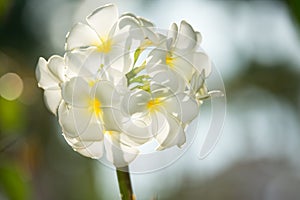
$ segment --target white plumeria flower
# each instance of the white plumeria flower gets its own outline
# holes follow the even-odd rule
[[[130,55],[128,54],[128,50],[131,45],[133,37],[134,38],[141,35],[141,31],[139,23],[134,17],[127,15],[122,16],[119,18],[118,10],[116,6],[112,4],[103,6],[97,9],[91,14],[86,18],[87,24],[77,23],[72,29],[67,36],[65,48],[67,52],[76,49],[83,49],[90,48],[94,51],[98,53],[103,55],[102,60],[103,64],[110,64],[112,68],[121,71],[119,72],[127,73],[130,69],[131,63],[132,61]],[[124,67],[125,68],[120,68],[120,64]]]
[[[208,76],[210,72],[211,68],[210,60],[206,54],[202,51],[198,51],[201,41],[201,36],[199,32],[194,31],[191,25],[185,21],[181,21],[179,32],[177,26],[174,22],[171,27],[168,33],[166,41],[160,46],[156,48],[150,53],[149,57],[151,58],[148,65],[149,67],[149,71],[157,70],[156,65],[159,61],[167,67],[175,71],[179,74],[188,82],[191,80],[193,74],[196,72],[200,73],[204,70],[205,75]]]
[[[44,91],[44,97],[46,104],[46,105],[51,112],[56,115],[57,111],[57,109],[61,101],[61,91],[60,84],[64,82],[65,80],[65,73],[66,69],[65,65],[64,58],[55,55],[51,57],[50,57],[48,61],[48,63],[44,58],[40,57],[38,62],[36,70],[36,75],[38,82],[39,87],[40,87],[45,90]]]
[[[107,159],[117,167],[127,166],[138,154],[138,150],[122,142],[123,138],[129,139],[127,136],[123,137],[121,132],[114,131],[111,127],[117,127],[119,122],[112,114],[114,109],[117,109],[120,102],[119,95],[110,81],[98,81],[93,84],[90,84],[80,77],[75,77],[63,84],[62,91],[63,102],[60,104],[58,112],[59,122],[63,130],[64,136],[73,149],[85,156],[97,159],[102,157],[105,149]]]
[[[139,116],[142,120],[151,124],[150,134],[155,137],[159,144],[158,150],[162,150],[176,145],[180,147],[185,143],[185,137],[184,128],[186,124],[191,122],[197,116],[199,107],[197,102],[191,97],[185,93],[184,94],[185,83],[183,79],[175,73],[170,70],[168,71],[161,71],[154,75],[150,87],[150,93],[143,90],[137,90],[130,92],[129,97],[123,98],[127,100],[122,103],[125,111],[126,112],[131,115]]]
[[[75,51],[66,52],[64,58],[59,56],[55,55],[49,58],[48,62],[43,58],[41,57],[38,62],[36,70],[36,76],[38,81],[38,85],[44,90],[44,96],[46,105],[51,112],[56,115],[58,107],[62,99],[61,94],[61,84],[64,82],[69,80],[74,77],[82,77],[86,80],[91,83],[98,79],[112,81],[123,89],[123,85],[126,85],[125,75],[116,70],[109,66],[104,67],[104,66],[101,62],[101,57],[90,49],[85,51],[73,50]]]
[[[97,9],[86,18],[87,24],[77,23],[68,34],[66,40],[64,57],[52,56],[47,63],[46,59],[40,58],[36,71],[39,87],[43,88],[46,104],[51,112],[58,115],[59,123],[62,128],[64,138],[73,149],[82,155],[96,159],[102,158],[106,154],[106,159],[112,163],[118,168],[127,166],[139,155],[139,147],[155,139],[159,145],[156,150],[163,150],[175,146],[182,147],[186,141],[185,131],[189,124],[197,117],[202,100],[210,97],[214,93],[206,89],[205,80],[211,72],[211,61],[201,47],[202,38],[200,33],[195,31],[187,22],[182,21],[178,30],[177,24],[173,24],[167,34],[162,34],[150,21],[129,13],[119,16],[117,7],[111,3]]]

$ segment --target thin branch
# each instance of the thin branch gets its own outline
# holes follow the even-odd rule
[[[116,170],[119,186],[121,198],[123,200],[134,200],[136,199],[133,193],[132,188],[130,176],[128,165],[127,167],[121,168],[116,169]]]

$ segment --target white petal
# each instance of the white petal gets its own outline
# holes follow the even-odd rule
[[[164,110],[160,110],[163,112],[158,111],[151,113],[151,126],[152,136],[154,137],[166,133],[164,132],[169,130],[169,128],[168,121],[166,119]]]
[[[180,25],[180,27],[176,42],[175,46],[176,46],[177,49],[184,50],[191,50],[195,48],[197,43],[197,36],[191,25],[186,22],[187,21],[182,21]]]
[[[139,25],[138,27],[140,27],[143,33],[143,38],[141,39],[147,39],[153,43],[154,44],[159,44],[160,40],[159,34],[155,33],[155,26],[152,22],[147,19],[140,17],[138,17],[130,13],[128,14],[123,15],[125,16],[129,16],[133,17],[137,20]],[[135,38],[141,38],[139,37],[141,36],[137,37]],[[144,40],[143,42],[145,42]]]
[[[173,43],[174,43],[177,37],[178,31],[178,27],[176,23],[173,23],[170,28],[167,34],[167,39],[170,39],[172,44]]]
[[[87,131],[92,117],[92,113],[88,109],[76,108],[68,106],[64,103],[61,103],[59,107],[58,112],[59,122],[65,135],[70,138],[78,138]]]
[[[151,91],[154,91],[159,88],[155,88],[154,86],[163,87],[167,88],[173,93],[183,92],[185,88],[186,84],[186,83],[182,77],[181,77],[175,72],[169,69],[167,70],[161,71],[154,75],[152,79],[152,83],[156,83],[151,87]]]
[[[115,89],[113,84],[111,82],[107,81],[97,81],[93,87],[93,91],[94,95],[91,96],[97,98],[100,102],[101,103],[101,107],[105,107],[115,105],[119,103],[120,101],[120,96]]]
[[[157,150],[161,150],[172,147],[176,145],[180,147],[185,143],[186,139],[184,131],[182,127],[182,125],[176,118],[171,115],[166,114],[165,117],[168,123],[168,128],[167,128],[156,137],[157,140],[160,145]]]
[[[55,90],[45,90],[44,95],[44,99],[47,107],[52,113],[56,115],[57,114],[57,110],[60,103],[62,99],[61,94],[61,90],[59,89]]]
[[[80,107],[85,107],[85,108],[89,106],[90,96],[91,96],[90,92],[90,88],[87,82],[80,77],[75,77],[77,78],[72,78],[71,80],[63,84],[62,89],[62,96],[65,101],[69,104],[73,106]]]
[[[172,50],[168,48],[166,44],[167,43],[164,43],[162,44],[158,47],[154,49],[153,50],[149,55],[150,58],[150,56],[154,57],[158,57],[158,59],[165,61],[162,63],[165,63],[166,59],[166,55]]]
[[[158,98],[162,100],[174,95],[174,92],[168,87],[164,87],[163,85],[155,83],[151,83],[150,87],[152,99],[154,99]]]
[[[110,135],[106,134],[107,137],[105,138],[104,143],[106,154],[107,160],[114,164],[117,168],[122,167],[128,166],[129,162],[130,163],[136,158],[139,153],[138,149],[119,143],[119,137],[117,132],[115,132]]]
[[[86,76],[92,77],[96,77],[96,74],[98,74],[103,66],[104,64],[104,59],[103,54],[91,49],[91,50],[87,52],[88,54],[83,61],[82,67],[80,70],[80,75],[83,76],[82,72],[86,72],[87,75]]]
[[[121,131],[123,132],[121,140],[125,142],[122,143],[129,144],[135,146],[140,145],[145,143],[153,138],[153,131],[154,127],[153,123],[156,123],[148,120],[144,117],[138,116],[140,117],[131,116],[133,117],[128,118],[128,120],[123,122],[121,125]]]
[[[112,4],[108,4],[110,5],[106,5],[97,9],[91,14],[86,18],[86,20],[91,27],[95,30],[100,37],[108,37],[111,29],[118,19],[118,11],[116,6]]]
[[[181,93],[167,99],[164,103],[164,107],[169,114],[172,115],[182,122],[185,123],[191,122],[192,120],[196,118],[199,112],[199,107],[196,100],[187,95],[183,93]]]
[[[75,138],[69,137],[65,134],[63,132],[62,136],[63,135],[67,143],[74,149],[82,149],[87,147],[94,143],[95,142],[82,142],[79,137]]]
[[[124,144],[125,145],[133,147],[137,147],[144,144],[152,139],[153,139],[153,137],[149,138],[136,138],[128,135],[124,133],[123,133],[121,134],[120,135],[120,143]]]
[[[196,33],[197,41],[197,45],[199,48],[202,41],[202,36],[200,32],[194,32]]]
[[[161,63],[165,64],[166,58],[168,51],[169,50],[165,48],[167,47],[158,47],[160,48],[156,48],[152,50],[149,54],[148,59],[149,57],[149,60],[147,64],[154,64]]]
[[[195,52],[193,56],[193,61],[195,69],[201,74],[203,69],[205,73],[205,75],[207,78],[208,76],[211,72],[211,62],[209,58],[205,53],[201,52]]]
[[[147,92],[143,90],[135,90],[125,95],[122,101],[122,108],[124,112],[130,115],[132,115],[136,113],[141,113],[146,111],[146,106],[149,101],[151,98],[150,94]]]
[[[109,67],[119,71],[120,72],[124,74],[124,75],[130,71],[130,67],[132,66],[132,61],[130,53],[129,54],[128,49],[124,49],[124,47],[115,46],[107,56],[106,65],[110,66]]]
[[[86,145],[84,148],[75,148],[73,149],[84,156],[89,157],[94,159],[98,159],[102,157],[103,156],[104,148],[103,141],[98,141],[100,142],[94,142],[91,144]]]
[[[148,120],[148,124],[145,119],[146,118],[138,118],[136,119],[124,116],[122,112],[120,110],[113,108],[103,108],[103,119],[105,130],[112,132],[122,132],[122,143],[127,145],[130,144],[136,146],[142,144],[143,144],[153,138],[153,131],[159,131],[153,127],[156,126],[154,127],[159,127],[159,122],[156,117],[152,122]],[[154,125],[151,123],[155,123]]]
[[[36,76],[38,81],[39,87],[40,87],[44,89],[58,88],[60,81],[57,77],[53,75],[51,71],[49,70],[47,61],[44,58],[40,57],[36,68]]]
[[[121,127],[121,132],[111,131],[108,133],[112,134],[116,133],[118,137],[114,137],[119,141],[117,142],[125,145],[134,147],[139,146],[147,142],[153,138],[152,135],[149,138],[149,134],[147,135],[149,128],[150,127],[145,125],[139,126],[142,124],[133,123],[133,121],[129,121],[122,123],[123,125],[125,124],[130,126],[130,128],[128,129],[124,126]],[[127,132],[122,132],[123,130]],[[132,126],[128,125],[131,124]]]
[[[89,157],[94,159],[98,159],[102,157],[104,149],[103,140],[94,142],[83,142],[75,138],[70,138],[63,134],[64,137],[67,142],[74,150],[75,151],[83,155],[84,156]]]
[[[195,96],[200,89],[202,86],[203,88],[203,86],[205,82],[205,78],[204,71],[200,74],[196,71],[193,75],[190,83],[190,91],[189,91],[191,96]]]
[[[86,112],[86,110],[73,108],[67,108],[67,106],[63,104],[62,104],[59,109],[59,121],[62,127],[65,136],[68,137],[70,142],[74,141],[78,141],[77,142],[73,144],[75,148],[81,148],[80,143],[88,144],[90,142],[95,142],[102,141],[103,139],[103,133],[102,126],[96,118],[96,116],[89,116],[90,113]]]
[[[99,73],[97,78],[100,80],[106,80],[111,82],[117,87],[122,87],[126,86],[127,88],[127,79],[124,73],[120,72],[120,71],[108,66],[109,67],[103,67],[101,71]]]
[[[67,70],[66,74],[68,78],[72,78],[78,76],[87,77],[91,77],[95,76],[95,71],[94,67],[95,68],[99,69],[101,64],[101,57],[99,53],[98,55],[95,49],[96,48],[87,48],[89,49],[81,50],[75,50],[67,52],[66,52],[65,56],[65,60],[67,68]],[[91,63],[95,63],[92,66]]]
[[[126,119],[125,118],[121,112],[118,108],[106,107],[104,107],[102,108],[103,114],[102,118],[104,127],[106,131],[113,131],[120,132],[122,129],[122,125]]]
[[[69,51],[65,53],[65,60],[67,68],[66,71],[66,76],[70,79],[79,75],[80,74],[80,70],[82,67],[83,63],[85,59],[85,54],[81,54],[83,53],[80,51],[75,50],[73,51]]]
[[[144,36],[145,38],[149,39],[150,43],[151,41],[150,45],[154,45],[152,44],[158,45],[164,41],[166,39],[161,37],[160,36],[160,35],[155,32],[154,28],[150,28],[146,27],[148,28],[143,28]]]
[[[95,45],[100,43],[100,39],[95,31],[89,26],[85,24],[79,23],[75,25],[68,34],[66,39],[66,43],[65,48],[67,51],[72,50],[76,48],[84,48],[90,46],[95,46]]]
[[[99,141],[103,140],[103,126],[99,121],[95,115],[93,115],[87,127],[84,131],[79,137],[81,141],[86,142],[90,141],[94,142],[95,141]]]
[[[166,64],[166,60],[167,52],[168,52],[167,50],[162,48],[160,49],[157,48],[150,52],[147,63],[146,67],[147,73],[151,76],[161,70],[164,70],[170,66],[168,66]]]
[[[48,61],[48,67],[52,74],[58,79],[62,82],[66,81],[65,80],[65,74],[66,68],[64,58],[63,58],[59,56],[55,55],[51,57],[50,57]]]
[[[129,38],[141,39],[145,39],[143,37],[143,33],[140,25],[138,20],[134,17],[130,16],[123,16],[119,18],[118,23],[117,25],[115,34],[119,35],[124,34],[129,36]]]
[[[149,27],[154,27],[155,25],[149,20],[142,17],[137,17],[140,22],[142,26]]]
[[[173,69],[187,81],[189,82],[190,81],[195,70],[195,69],[192,62],[193,60],[186,55],[187,56],[178,56],[174,61],[174,65]]]

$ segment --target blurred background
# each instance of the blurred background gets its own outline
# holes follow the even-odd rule
[[[37,87],[34,72],[38,58],[42,56],[48,58],[53,54],[63,54],[65,35],[76,22],[81,21],[95,8],[109,2],[117,3],[120,12],[131,12],[147,18],[156,23],[157,27],[167,29],[172,22],[179,22],[184,18],[203,34],[203,47],[211,57],[224,79],[227,97],[227,114],[222,137],[213,152],[203,160],[198,159],[200,139],[198,137],[186,154],[171,166],[152,173],[132,176],[134,190],[139,200],[161,199],[214,200],[300,200],[300,31],[300,1],[294,0],[235,0],[225,1],[175,0],[171,1],[155,0],[108,1],[92,0],[0,0],[0,200],[79,200],[118,199],[118,191],[115,171],[95,161],[81,156],[73,151],[63,139],[55,117],[48,112],[43,102],[42,90]],[[202,124],[209,123],[204,114]],[[197,134],[201,135],[205,132],[200,128]]]

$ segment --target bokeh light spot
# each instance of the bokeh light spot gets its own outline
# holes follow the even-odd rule
[[[21,78],[17,74],[13,73],[5,73],[0,79],[0,95],[5,99],[10,101],[15,100],[21,96],[23,89],[23,82]]]

